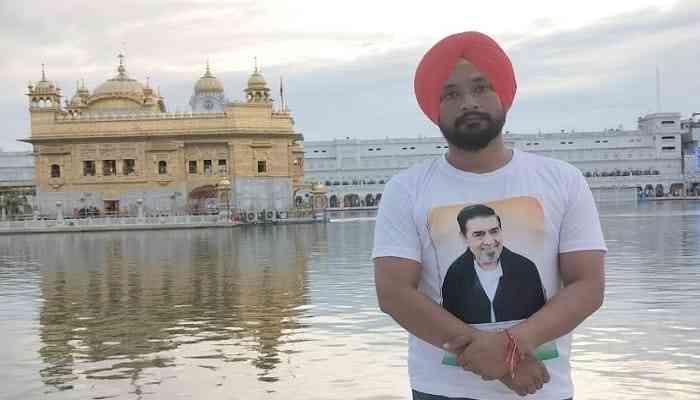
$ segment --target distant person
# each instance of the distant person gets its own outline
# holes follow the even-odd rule
[[[467,245],[466,251],[450,265],[443,283],[443,307],[463,321],[470,324],[488,323],[526,319],[543,307],[546,301],[546,297],[538,271],[534,263],[527,258],[510,250],[503,245],[501,219],[492,208],[481,204],[464,207],[457,216],[460,233]]]
[[[414,400],[470,399],[483,400],[515,399],[519,395],[534,394],[531,398],[538,400],[562,400],[572,398],[574,393],[570,369],[571,331],[601,306],[604,292],[604,257],[606,248],[594,199],[585,179],[578,169],[564,162],[506,147],[502,133],[507,114],[514,101],[517,87],[514,70],[506,53],[492,38],[477,32],[463,32],[443,38],[424,55],[415,73],[414,88],[418,104],[427,117],[439,128],[448,143],[448,151],[445,156],[416,165],[394,176],[385,187],[376,222],[373,255],[378,305],[410,333],[408,364],[410,383]],[[443,218],[428,219],[456,205],[492,203],[505,204],[537,204],[532,215],[522,215],[518,228],[541,243],[538,248],[529,248],[528,258],[540,260],[537,266],[543,290],[549,297],[543,307],[512,328],[490,333],[468,324],[442,307],[444,284],[448,290],[447,302],[451,305],[452,281],[445,282],[446,270],[454,260],[445,260],[458,236],[441,223],[453,219]],[[496,317],[527,315],[539,305],[539,292],[531,264],[523,262],[527,270],[520,279],[535,292],[532,304],[525,307],[512,303],[495,307]],[[559,349],[557,358],[542,362],[536,358],[536,348],[553,341]],[[466,288],[461,300],[479,302],[480,292]],[[454,353],[460,368],[446,362],[446,352]],[[506,258],[518,258],[505,249],[500,256],[504,268]],[[484,256],[492,261],[497,253],[492,248]]]

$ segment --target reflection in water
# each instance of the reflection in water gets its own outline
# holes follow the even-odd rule
[[[0,336],[7,344],[0,347],[0,395],[12,399],[38,398],[50,391],[53,399],[95,398],[229,398],[310,399],[346,398],[361,399],[408,399],[405,333],[377,308],[370,257],[374,224],[359,213],[352,222],[314,225],[202,230],[0,237]],[[672,202],[600,207],[608,246],[606,302],[601,310],[577,329],[572,361],[578,398],[635,400],[641,398],[700,399],[700,236],[700,202]]]
[[[143,232],[109,235],[107,240],[99,236],[57,236],[55,245],[37,249],[41,265],[53,265],[43,271],[41,288],[43,301],[40,312],[40,336],[44,345],[39,352],[47,367],[40,372],[44,382],[58,388],[70,388],[69,383],[76,379],[75,365],[83,362],[96,363],[106,360],[115,360],[105,366],[82,371],[89,379],[128,379],[136,381],[144,368],[172,366],[172,359],[158,355],[185,345],[232,340],[242,344],[247,351],[228,352],[218,347],[213,354],[195,356],[205,364],[207,359],[214,358],[229,362],[250,361],[259,371],[259,380],[275,381],[274,369],[280,362],[278,347],[285,330],[295,330],[302,327],[296,317],[308,302],[305,260],[309,242],[315,238],[296,234],[294,229],[264,229],[174,231],[154,233]]]

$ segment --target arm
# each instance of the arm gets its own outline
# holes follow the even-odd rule
[[[396,257],[379,257],[374,259],[375,269],[375,283],[380,310],[388,314],[410,333],[437,347],[442,348],[444,343],[456,336],[464,337],[464,341],[469,342],[474,330],[440,306],[431,299],[418,291],[418,283],[420,278],[421,264],[413,260]]]
[[[565,202],[565,210],[560,227],[559,237],[558,266],[564,287],[540,310],[527,320],[514,329],[513,333],[526,351],[531,351],[540,345],[569,333],[602,305],[604,294],[604,257],[606,249],[598,213],[592,193],[584,177],[579,171],[575,169],[568,177],[569,181],[566,185],[568,196]]]
[[[512,329],[512,333],[518,338],[520,346],[527,352],[532,352],[542,344],[567,334],[599,308],[602,304],[604,296],[604,252],[595,250],[564,253],[559,255],[559,267],[564,287],[539,311],[522,323]]]

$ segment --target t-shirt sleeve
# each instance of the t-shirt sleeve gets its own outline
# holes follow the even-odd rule
[[[376,220],[372,258],[392,256],[421,262],[421,250],[420,239],[414,217],[414,200],[406,186],[395,178],[388,182],[383,192]]]
[[[587,182],[581,173],[577,170],[573,181],[569,187],[569,194],[560,230],[559,253],[563,253],[588,250],[600,250],[607,251],[607,249],[602,232],[599,215],[592,193]]]

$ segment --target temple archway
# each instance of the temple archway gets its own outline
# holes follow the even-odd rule
[[[349,194],[344,196],[343,202],[343,206],[347,208],[352,207],[356,207],[360,206],[360,199],[359,195],[355,194]]]
[[[655,193],[656,197],[663,197],[664,195],[664,188],[662,184],[657,184],[655,188]]]
[[[684,192],[684,184],[682,183],[672,183],[669,189],[670,194],[675,197],[676,196],[684,196],[687,194],[685,193]]]
[[[204,185],[196,188],[191,191],[188,196],[188,208],[194,213],[206,213],[215,211],[217,208],[217,193],[215,185]]]
[[[332,195],[330,198],[329,203],[330,208],[337,208],[339,205],[338,197],[336,195]]]

